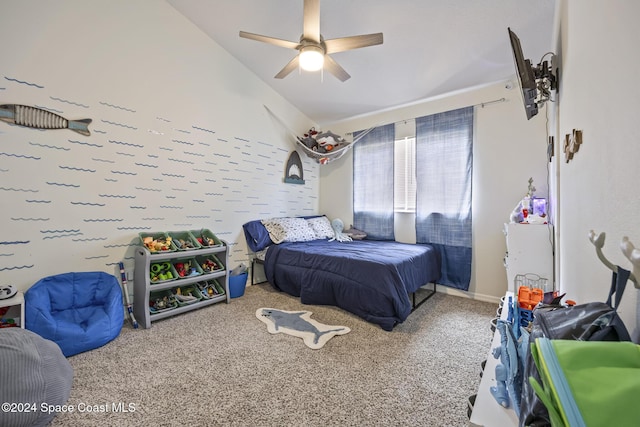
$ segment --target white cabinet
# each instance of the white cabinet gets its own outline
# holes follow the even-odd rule
[[[552,224],[528,224],[510,223],[504,225],[504,231],[506,238],[507,253],[504,259],[508,283],[508,290],[517,295],[517,290],[514,281],[516,275],[535,274],[548,280],[548,284],[552,289],[554,282],[553,265],[554,247],[553,242],[554,236]]]

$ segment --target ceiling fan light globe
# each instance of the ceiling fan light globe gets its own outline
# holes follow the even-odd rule
[[[324,62],[324,54],[319,47],[311,46],[307,46],[300,51],[299,58],[299,63],[301,68],[306,71],[317,71],[323,68]]]

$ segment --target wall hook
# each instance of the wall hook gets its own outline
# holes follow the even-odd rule
[[[640,250],[635,248],[626,236],[622,240],[620,246],[623,253],[632,263],[634,272],[630,274],[629,280],[633,282],[636,288],[640,289],[635,273],[636,267],[640,268]],[[589,235],[589,239],[596,249],[596,253],[599,259],[611,270],[616,273],[618,272],[618,267],[607,259],[604,255],[602,251],[605,241],[606,235],[603,231],[597,235],[593,230],[590,230]]]

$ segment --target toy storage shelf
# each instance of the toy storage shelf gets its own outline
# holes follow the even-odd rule
[[[501,343],[501,339],[500,332],[496,328],[490,348],[487,355],[486,363],[477,393],[473,411],[471,415],[469,425],[474,427],[479,426],[489,427],[496,426],[506,427],[513,426],[518,426],[519,420],[513,408],[505,408],[498,404],[490,392],[490,387],[496,386],[496,382],[495,367],[500,361],[493,356],[492,352],[493,348],[500,347]],[[500,317],[502,320],[506,320],[508,316],[508,302],[510,297],[514,297],[513,292],[508,291],[505,296],[503,308]]]
[[[135,251],[134,292],[134,301],[133,308],[135,316],[141,326],[148,329],[154,321],[177,315],[223,301],[230,302],[228,279],[228,246],[225,241],[221,241],[223,245],[186,251],[159,253],[152,253],[145,247],[137,247]],[[191,304],[152,314],[149,309],[150,294],[153,292],[178,288],[216,278],[224,288],[225,294],[202,300]],[[170,261],[201,256],[214,254],[224,265],[224,269],[191,277],[186,277],[152,285],[150,278],[151,263],[161,261]]]

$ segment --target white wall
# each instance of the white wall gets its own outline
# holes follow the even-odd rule
[[[138,233],[208,228],[232,245],[230,268],[248,259],[241,224],[267,216],[310,214],[318,212],[318,165],[303,158],[305,185],[283,184],[286,159],[295,147],[287,132],[264,108],[265,104],[294,130],[308,129],[313,123],[162,0],[116,0],[96,2],[73,0],[46,2],[31,0],[3,3],[0,20],[0,104],[22,104],[47,108],[68,119],[92,118],[89,138],[66,129],[41,131],[0,122],[0,224],[0,272],[3,282],[24,290],[44,276],[72,271],[115,271],[114,266],[123,258],[130,270]]]
[[[516,83],[511,90],[506,89],[506,81],[495,84],[358,119],[332,125],[332,131],[342,134],[380,125],[505,98],[505,102],[499,102],[476,107],[476,120],[474,149],[473,194],[473,252],[471,285],[467,294],[447,288],[447,292],[492,301],[502,296],[508,287],[503,260],[506,248],[503,224],[509,221],[509,214],[526,192],[529,178],[533,177],[538,197],[548,196],[546,145],[547,140],[545,110],[528,122]],[[320,168],[320,210],[332,218],[339,217],[347,224],[352,223],[352,156],[351,153]],[[415,243],[415,232],[409,231],[414,221],[413,215],[396,214],[396,239]]]
[[[626,269],[633,268],[618,247],[623,236],[628,236],[636,245],[640,245],[640,229],[637,224],[640,205],[636,183],[640,161],[640,148],[637,125],[640,116],[638,75],[640,71],[640,57],[638,53],[640,2],[620,0],[605,2],[593,0],[563,0],[562,5],[562,16],[558,49],[561,53],[561,75],[557,134],[563,137],[574,129],[583,130],[583,145],[570,163],[560,162],[560,244],[558,248],[560,259],[560,285],[570,298],[583,302],[606,299],[612,273],[597,259],[594,247],[587,238],[589,231],[607,232],[603,253],[614,263]],[[629,284],[620,313],[629,330],[633,330],[638,321],[637,308],[638,291]]]

